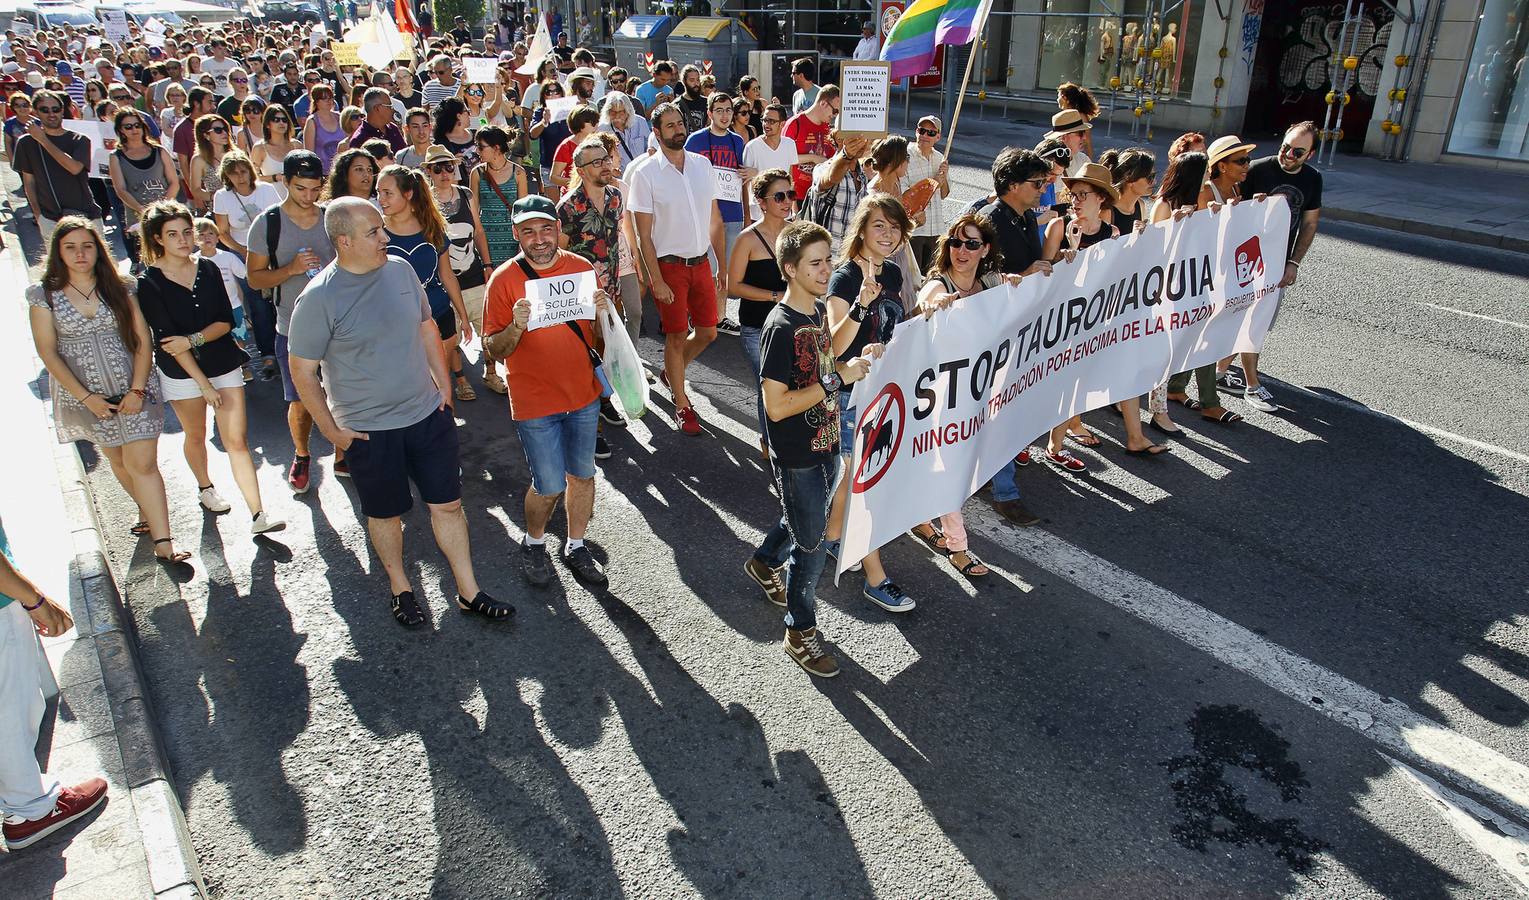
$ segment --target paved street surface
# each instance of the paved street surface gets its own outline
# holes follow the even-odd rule
[[[203,518],[175,436],[160,445],[178,538],[198,555],[196,576],[176,584],[125,534],[133,512],[103,464],[93,476],[137,623],[144,666],[208,885],[215,897],[860,897],[1506,897],[1523,891],[1529,862],[1529,646],[1524,548],[1529,546],[1529,260],[1497,252],[1335,223],[1325,226],[1270,339],[1263,365],[1283,410],[1226,428],[1175,413],[1191,434],[1162,459],[1126,458],[1119,419],[1102,411],[1087,418],[1107,442],[1080,479],[1034,465],[1019,476],[1026,502],[1048,521],[1023,532],[1000,524],[979,496],[966,505],[974,548],[996,571],[972,584],[909,537],[886,548],[883,559],[920,607],[897,618],[859,598],[856,578],[819,587],[823,627],[846,669],[838,680],[814,682],[780,651],[781,618],[740,568],[779,510],[757,451],[742,350],[725,336],[703,356],[691,382],[707,435],[692,439],[675,431],[667,396],[627,431],[612,430],[590,536],[610,568],[610,591],[591,593],[563,570],[549,590],[524,585],[518,552],[527,469],[502,399],[486,392],[459,409],[467,505],[481,581],[520,610],[508,625],[459,616],[422,506],[406,517],[407,558],[433,617],[427,632],[397,626],[349,484],[332,477],[326,448],[308,497],[291,499],[281,477],[291,453],[276,384],[251,386],[252,432],[268,506],[292,523],[275,541],[251,542],[242,512]],[[985,171],[957,169],[958,198],[988,189]],[[223,494],[237,496],[223,458],[214,459]]]

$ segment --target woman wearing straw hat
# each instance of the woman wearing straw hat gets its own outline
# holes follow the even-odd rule
[[[1062,140],[1072,156],[1066,173],[1070,176],[1077,176],[1085,166],[1092,163],[1092,159],[1085,150],[1085,140],[1092,127],[1085,115],[1078,110],[1069,108],[1061,110],[1052,117],[1052,130],[1045,134],[1045,138]]]
[[[1254,143],[1244,142],[1234,134],[1215,139],[1207,149],[1209,169],[1208,177],[1200,195],[1200,208],[1205,208],[1211,203],[1236,203],[1240,198],[1238,186],[1246,179],[1251,161],[1251,152],[1255,147]]]

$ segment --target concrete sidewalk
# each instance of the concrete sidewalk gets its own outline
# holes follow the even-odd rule
[[[0,252],[0,275],[9,284],[0,303],[0,398],[10,429],[4,455],[8,477],[0,506],[19,566],[55,599],[66,600],[77,625],[72,632],[43,642],[62,692],[48,708],[39,742],[39,760],[66,785],[99,774],[109,783],[108,800],[97,812],[27,849],[0,855],[0,894],[8,900],[43,898],[196,898],[205,894],[179,800],[174,792],[136,659],[136,638],[106,558],[80,456],[73,444],[58,445],[46,401],[47,379],[32,345],[22,290],[33,281],[17,230],[27,232],[26,247],[37,248],[35,224],[19,219],[3,228],[7,248]]]
[[[1457,165],[1389,162],[1368,157],[1339,154],[1332,166],[1318,166],[1324,174],[1323,217],[1529,254],[1529,207],[1522,199],[1529,196],[1529,176]],[[951,162],[987,168],[1004,145],[1033,147],[1049,129],[1049,111],[1011,106],[1006,120],[1000,104],[990,101],[985,109],[969,97],[960,119]],[[1130,111],[1119,111],[1111,128],[1102,117],[1095,125],[1093,140],[1096,156],[1113,147],[1146,146],[1158,154],[1160,174],[1166,170],[1166,150],[1179,132],[1158,128],[1150,140],[1132,140]],[[903,128],[901,95],[893,96],[892,129],[911,138],[918,115],[939,113],[933,98],[914,96],[908,127]],[[1249,133],[1242,136],[1259,144],[1254,157],[1274,154],[1278,148],[1278,138]]]

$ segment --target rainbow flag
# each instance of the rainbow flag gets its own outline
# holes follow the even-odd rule
[[[891,62],[890,77],[894,79],[917,76],[927,71],[932,63],[937,45],[962,45],[971,43],[984,22],[991,7],[991,0],[912,0],[885,39],[880,54],[880,59]]]

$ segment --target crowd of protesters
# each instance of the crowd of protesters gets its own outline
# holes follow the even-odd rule
[[[814,618],[816,580],[843,537],[847,489],[841,458],[852,451],[855,417],[849,387],[868,373],[898,324],[1005,282],[1049,275],[1053,264],[1161,221],[1267,193],[1285,193],[1295,211],[1284,284],[1293,283],[1316,228],[1322,176],[1307,166],[1315,127],[1292,125],[1276,155],[1255,162],[1239,138],[1183,135],[1162,163],[1143,147],[1094,153],[1088,134],[1099,106],[1077,85],[1063,85],[1051,130],[1036,148],[1004,148],[992,165],[992,195],[953,210],[939,117],[920,118],[914,135],[870,141],[836,132],[841,95],[806,59],[793,63],[794,96],[768,99],[750,76],[730,93],[695,66],[658,60],[643,79],[562,40],[544,60],[527,60],[528,29],[502,22],[481,42],[467,29],[420,29],[413,57],[382,68],[340,66],[331,48],[299,26],[239,22],[212,29],[191,24],[133,36],[121,47],[84,28],[7,36],[5,147],[45,246],[42,281],[26,291],[36,346],[50,373],[59,440],[93,442],[141,513],[134,527],[169,567],[191,564],[174,543],[157,449],[167,404],[181,423],[185,458],[209,514],[231,510],[208,472],[207,407],[256,536],[286,527],[265,505],[247,444],[246,383],[280,381],[291,440],[286,486],[301,495],[312,486],[316,428],[334,450],[329,472],[352,481],[401,626],[427,622],[403,566],[401,517],[420,494],[465,611],[501,620],[514,610],[476,582],[465,516],[453,405],[478,399],[475,385],[504,396],[531,473],[524,499],[524,576],[535,586],[555,578],[546,535],[560,499],[567,513],[560,559],[576,579],[601,587],[607,576],[584,542],[594,509],[597,462],[612,455],[603,429],[627,426],[601,378],[602,332],[586,321],[528,331],[530,280],[592,272],[598,308],[612,307],[635,343],[646,306],[658,311],[663,362],[650,377],[671,396],[680,433],[704,434],[686,373],[724,335],[747,362],[756,393],[760,451],[780,499],[781,517],[744,569],[785,616],[785,652],[814,676],[839,671]],[[1249,355],[1175,375],[1146,395],[1146,427],[1166,439],[1180,434],[1170,404],[1227,427],[1243,418],[1221,399],[1228,393],[1261,412],[1278,408]],[[1088,467],[1067,445],[1099,447],[1103,441],[1076,417],[1016,452],[989,485],[994,509],[1017,526],[1039,521],[1022,500],[1017,470],[1038,458],[1070,474]],[[969,579],[990,574],[969,545],[959,508],[913,531]],[[875,553],[851,563],[867,600],[894,614],[917,607]],[[95,177],[91,141],[62,124],[70,118],[108,122],[116,139],[104,177]],[[1154,456],[1169,450],[1145,436],[1140,397],[1120,403],[1128,454]],[[494,81],[469,84],[464,57],[498,56]],[[128,257],[115,264],[113,231]]]

